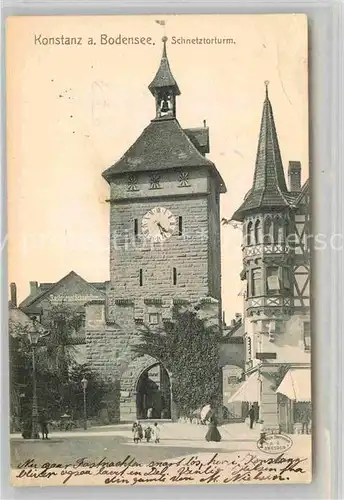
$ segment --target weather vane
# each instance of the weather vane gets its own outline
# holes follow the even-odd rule
[[[266,80],[264,83],[266,88],[266,96],[268,96],[268,87],[270,82],[268,81],[270,80]]]

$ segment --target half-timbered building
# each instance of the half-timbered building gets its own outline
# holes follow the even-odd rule
[[[296,432],[305,413],[309,413],[310,397],[310,341],[311,337],[310,318],[310,245],[309,182],[301,183],[301,165],[299,161],[290,161],[288,167],[289,187],[286,182],[272,108],[266,83],[266,92],[263,108],[257,154],[252,187],[246,195],[241,205],[231,219],[242,223],[243,241],[243,269],[240,276],[247,284],[245,296],[245,336],[246,354],[245,371],[246,381],[232,397],[233,401],[242,399],[260,407],[259,416],[263,432]]]

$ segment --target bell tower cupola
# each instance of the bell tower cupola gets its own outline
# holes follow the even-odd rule
[[[176,96],[180,95],[180,91],[177,83],[172,74],[169,64],[166,47],[167,38],[165,35],[162,39],[163,45],[163,52],[159,68],[153,80],[148,87],[150,91],[155,98],[156,104],[156,119],[176,118]]]

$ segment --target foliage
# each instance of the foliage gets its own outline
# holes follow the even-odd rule
[[[173,321],[164,324],[164,329],[153,330],[146,326],[142,331],[139,344],[135,348],[136,352],[142,355],[147,354],[162,362],[166,369],[173,374],[173,399],[182,415],[189,416],[191,412],[206,404],[215,401],[220,391],[220,371],[218,363],[219,355],[220,332],[217,326],[207,324],[207,320],[201,318],[195,310],[183,309],[175,309],[173,316]]]
[[[48,335],[40,340],[35,350],[36,364],[36,381],[38,405],[40,410],[45,410],[50,419],[59,419],[67,409],[73,414],[74,418],[79,418],[83,413],[83,396],[81,384],[81,380],[85,376],[89,382],[87,389],[87,403],[88,416],[95,416],[101,407],[101,401],[106,390],[103,382],[98,377],[87,365],[77,365],[74,360],[74,347],[70,345],[71,335],[81,327],[82,317],[75,310],[63,304],[58,306],[52,305],[42,323]],[[11,392],[11,416],[24,418],[32,412],[32,348],[30,344],[28,334],[32,326],[32,321],[26,323],[10,320],[9,325],[10,382]]]
[[[46,342],[46,360],[48,364],[48,369],[58,374],[60,378],[68,379],[68,370],[70,365],[74,362],[75,354],[75,349],[70,343],[70,339],[73,333],[77,332],[81,326],[82,322],[82,316],[73,308],[63,303],[55,304],[51,304],[47,310],[47,314],[42,317],[42,325],[49,333]]]
[[[71,369],[69,376],[68,393],[65,395],[66,411],[71,413],[74,418],[82,418],[83,414],[83,390],[81,381],[84,377],[87,381],[86,398],[87,416],[93,416],[97,415],[102,407],[102,401],[108,390],[107,385],[101,380],[97,376],[90,368],[87,364],[80,365],[74,364]]]

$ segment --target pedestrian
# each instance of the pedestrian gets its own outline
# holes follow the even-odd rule
[[[134,423],[132,427],[133,437],[133,439],[134,443],[138,443],[140,439],[139,424],[139,422],[137,421],[135,422]]]
[[[156,444],[160,442],[160,429],[157,423],[157,422],[154,423],[153,432],[153,438]]]
[[[147,419],[151,419],[152,417],[153,410],[150,406],[150,408],[148,408],[147,415]]]
[[[147,442],[148,443],[149,443],[152,436],[152,430],[150,426],[146,427],[144,434]]]
[[[253,429],[253,425],[255,420],[255,410],[254,405],[251,405],[251,407],[249,411],[250,427],[250,429]]]
[[[48,419],[45,410],[42,410],[40,414],[40,418],[39,421],[41,429],[42,437],[42,439],[49,439],[48,436],[49,431],[48,428]]]
[[[22,425],[22,436],[24,439],[28,439],[31,438],[32,428],[32,419],[28,417],[27,417],[23,420]]]
[[[309,429],[310,417],[309,410],[308,408],[304,408],[301,418],[302,428],[302,434],[309,434]]]
[[[143,429],[141,424],[138,420],[138,435],[140,443],[143,438]]]
[[[211,414],[210,421],[207,433],[205,437],[206,441],[211,442],[209,441],[217,442],[221,441],[221,435],[217,427],[218,424],[216,419],[215,414]]]

